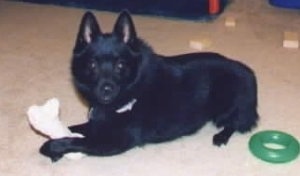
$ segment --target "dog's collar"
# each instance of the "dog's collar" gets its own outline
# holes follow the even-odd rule
[[[116,110],[116,113],[123,113],[127,111],[131,111],[134,105],[137,101],[137,99],[133,98],[135,99],[133,99],[124,105],[120,108]]]
[[[119,113],[123,113],[127,111],[131,111],[134,105],[137,101],[137,99],[133,98],[135,99],[133,99],[124,105],[120,108],[115,111],[115,112],[121,114]],[[94,110],[94,109],[95,108],[91,107],[88,113],[88,119],[91,119],[92,118],[92,114]]]

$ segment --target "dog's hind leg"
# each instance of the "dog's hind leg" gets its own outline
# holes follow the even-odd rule
[[[221,115],[215,118],[214,121],[217,127],[223,127],[222,131],[214,135],[213,140],[213,144],[219,146],[223,144],[225,145],[228,141],[229,139],[235,131],[243,133],[246,132],[250,131],[253,127],[255,127],[257,122],[258,116],[258,114],[256,110],[256,100],[252,101],[247,100],[243,97],[242,101],[237,101],[237,103],[228,110],[228,112]]]
[[[214,121],[217,127],[223,127],[223,130],[215,135],[214,134],[213,140],[213,144],[219,146],[223,144],[225,145],[228,141],[229,139],[235,131],[243,133],[246,132],[250,131],[252,128],[256,126],[258,115],[256,111],[256,105],[254,104],[239,104],[235,106],[234,106],[226,113],[222,115],[217,117]]]
[[[217,127],[223,127],[222,131],[214,135],[213,140],[213,144],[219,146],[223,144],[225,145],[228,141],[229,139],[235,131],[243,133],[246,132],[250,131],[252,128],[256,126],[258,115],[256,111],[256,106],[248,105],[238,105],[238,107],[232,107],[230,111],[227,111],[229,112],[218,117],[214,121]]]

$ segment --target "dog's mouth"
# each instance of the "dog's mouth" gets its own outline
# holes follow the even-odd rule
[[[104,96],[100,98],[100,102],[103,104],[109,104],[113,102],[114,99],[115,98],[109,95],[104,95]]]

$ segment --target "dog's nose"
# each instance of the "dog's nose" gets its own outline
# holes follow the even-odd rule
[[[110,84],[105,84],[102,88],[103,93],[107,95],[111,94],[113,91],[113,86]]]
[[[101,102],[105,104],[107,104],[111,103],[118,94],[119,90],[118,86],[112,83],[107,82],[100,85],[100,86],[98,90],[98,97],[100,101]]]

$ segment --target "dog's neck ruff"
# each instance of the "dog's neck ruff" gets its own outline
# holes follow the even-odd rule
[[[127,103],[120,108],[116,110],[116,113],[123,113],[127,111],[131,111],[134,105],[137,101],[137,99],[133,99]]]

